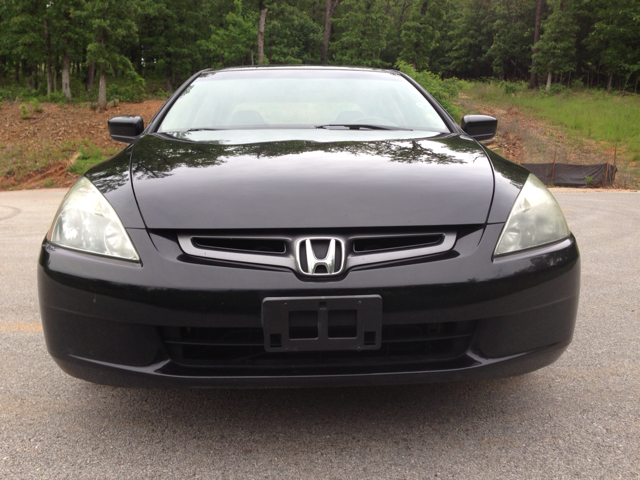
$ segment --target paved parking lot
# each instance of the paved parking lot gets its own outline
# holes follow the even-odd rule
[[[533,374],[504,380],[383,388],[272,390],[126,390],[86,383],[63,374],[46,353],[39,317],[35,276],[38,247],[64,193],[60,190],[0,192],[0,478],[138,479],[143,478],[488,478],[640,478],[640,193],[564,193],[556,194],[582,250],[582,295],[575,340],[560,361]]]

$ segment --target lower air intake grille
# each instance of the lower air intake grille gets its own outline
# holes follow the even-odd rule
[[[423,371],[462,368],[474,362],[465,355],[469,347],[477,321],[400,325],[387,325],[382,327],[382,345],[379,350],[357,351],[335,351],[270,353],[265,351],[262,328],[209,328],[161,327],[160,331],[167,351],[172,361],[170,369],[173,374],[194,374],[194,368],[201,375],[234,376],[265,375],[320,375]]]

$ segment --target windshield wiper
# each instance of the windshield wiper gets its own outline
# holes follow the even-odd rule
[[[326,124],[324,125],[315,126],[316,129],[329,129],[332,127],[346,127],[351,130],[369,129],[372,130],[398,130],[411,131],[411,129],[392,126],[375,125],[367,124]]]
[[[217,131],[222,129],[216,128],[192,128],[182,131],[178,132],[181,133],[192,132],[203,131]]]

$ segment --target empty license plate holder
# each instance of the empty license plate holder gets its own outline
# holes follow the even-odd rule
[[[359,296],[313,297],[267,297],[262,302],[262,320],[265,350],[269,352],[286,352],[344,350],[379,350],[381,343],[382,311],[382,298],[378,295]]]

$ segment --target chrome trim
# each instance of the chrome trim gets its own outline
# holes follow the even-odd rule
[[[422,236],[426,233],[408,234],[370,235],[361,235],[350,237],[322,237],[250,236],[246,235],[242,236],[200,235],[192,233],[181,233],[177,235],[180,247],[186,254],[196,257],[261,266],[266,266],[286,268],[312,278],[328,278],[357,267],[364,267],[422,257],[446,252],[453,248],[457,239],[456,231],[427,232],[428,235],[442,235],[442,241],[437,244],[420,247],[397,248],[367,253],[356,253],[352,251],[354,240],[368,238]],[[299,257],[300,246],[304,241],[323,240],[334,241],[334,250],[337,243],[341,244],[342,254],[340,265],[333,264],[333,273],[321,274],[311,274],[302,270]],[[283,254],[259,252],[253,253],[211,248],[198,248],[193,243],[193,238],[225,238],[283,240],[287,245],[287,252]],[[314,271],[317,266],[323,265],[331,272],[329,265],[331,261],[335,262],[335,249],[333,259],[328,258],[331,245],[324,259],[317,259],[312,251],[311,261],[307,256],[307,265],[314,265]]]
[[[292,269],[295,265],[295,261],[292,254],[288,252],[284,254],[271,254],[263,252],[259,253],[245,253],[237,251],[210,248],[212,249],[199,248],[194,245],[192,240],[194,237],[207,238],[231,238],[224,236],[216,236],[185,234],[178,234],[178,240],[181,248],[186,253],[193,256],[233,262],[282,267]],[[243,239],[257,239],[282,240],[289,244],[292,239],[283,237],[265,237],[235,236],[232,238]]]
[[[296,265],[300,273],[311,276],[327,276],[336,275],[342,272],[345,261],[346,251],[344,242],[340,239],[335,237],[310,237],[296,240],[294,249],[296,260]],[[325,258],[319,259],[316,257],[312,247],[312,241],[328,241],[330,242]],[[304,271],[301,264],[301,254],[300,250],[303,243],[305,244],[307,266],[309,271]],[[335,264],[336,250],[336,241],[340,246],[342,255],[340,264],[337,269]],[[315,273],[317,266],[325,266],[328,273],[324,274]]]

